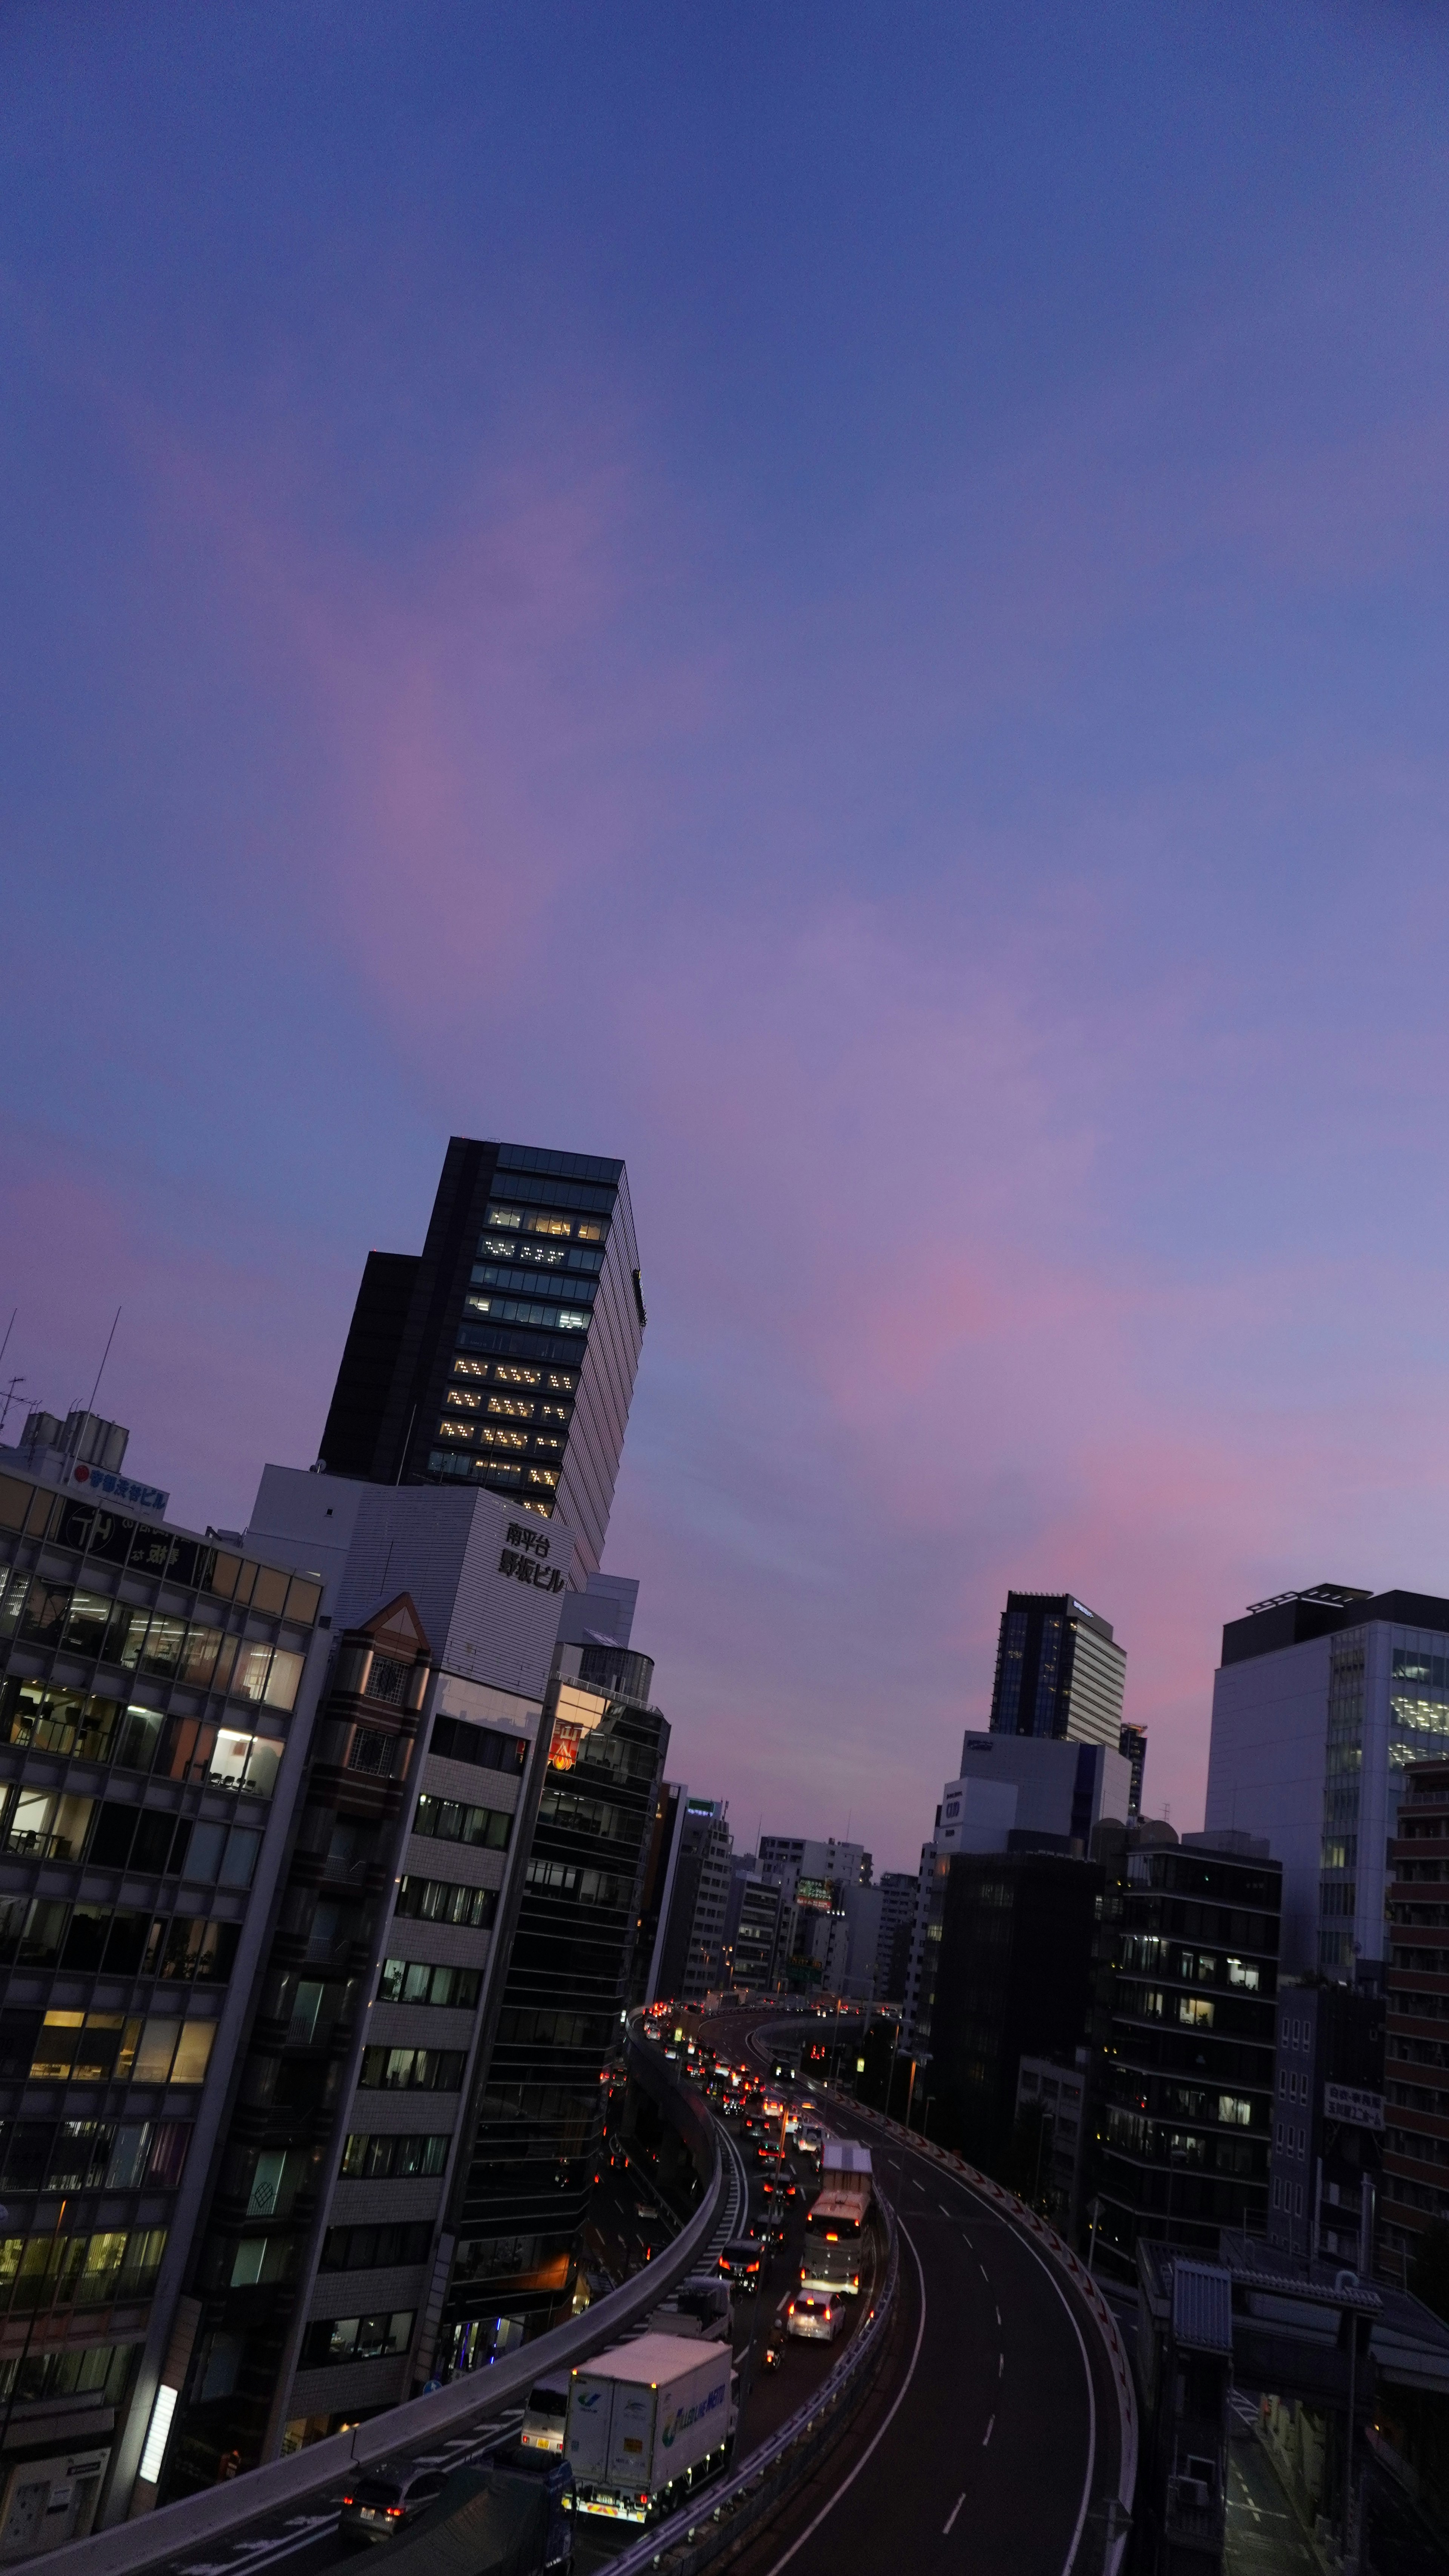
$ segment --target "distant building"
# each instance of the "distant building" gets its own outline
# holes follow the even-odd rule
[[[1260,1603],[1223,1629],[1222,1664],[1215,1678],[1206,1813],[1209,1828],[1236,1827],[1268,1839],[1283,1868],[1283,1964],[1286,1971],[1342,1975],[1372,1983],[1381,1979],[1385,1954],[1386,1853],[1394,1830],[1401,1772],[1449,1732],[1449,1600],[1400,1591],[1377,1594],[1325,1583]]]
[[[901,2004],[906,1994],[918,1891],[918,1877],[905,1872],[885,1872],[880,1881],[882,1903],[878,1942],[877,1999]]]
[[[1075,1598],[1011,1591],[1001,1619],[990,1719],[993,1733],[1096,1743],[1117,1750],[1120,1742],[1126,1654],[1114,1639],[1111,1625]]]
[[[1375,2210],[1380,2181],[1384,2122],[1385,2008],[1382,1995],[1317,1978],[1282,1981],[1278,1994],[1277,2051],[1267,2235],[1271,2246],[1298,2257],[1336,2256],[1372,2278]]]
[[[732,1946],[732,1983],[736,1988],[754,1994],[772,1991],[780,1924],[781,1894],[778,1887],[750,1872],[739,1886],[739,1900]]]
[[[932,2131],[987,2171],[996,2169],[1012,2132],[1022,2058],[1073,2057],[1084,2038],[1090,1999],[1094,1920],[1104,1881],[1101,1867],[1083,1859],[1041,1851],[957,1857],[947,1863],[939,1960],[931,2019],[929,2093],[941,2110]]]
[[[1131,1770],[1128,1809],[1130,1821],[1137,1822],[1143,1812],[1143,1793],[1147,1744],[1146,1728],[1139,1725],[1124,1723],[1120,1729],[1119,1752],[1129,1762]]]
[[[1103,1825],[1095,1841],[1107,1875],[1097,1942],[1091,2061],[1095,2137],[1088,2191],[1100,2201],[1099,2252],[1130,2268],[1139,2239],[1153,2236],[1212,2260],[1223,2226],[1266,2236],[1273,2118],[1281,1871],[1264,1846],[1245,1834],[1173,1836],[1171,1827],[1151,1824],[1128,1828]]]
[[[666,1781],[660,1785],[647,1848],[630,2003],[653,2003],[657,1993],[656,1981],[661,1963],[687,1804],[687,1790],[683,1784]]]
[[[953,1856],[1039,1850],[1086,1856],[1100,1821],[1126,1821],[1131,1767],[1113,1747],[1084,1741],[1041,1739],[967,1730],[963,1738],[960,1777],[944,1786],[930,1844],[923,1846],[905,1984],[905,2026],[910,2045],[919,2052],[929,2047],[948,1869]]]
[[[672,1892],[655,1979],[656,1996],[679,2002],[696,2001],[722,1984],[724,1969],[724,1949],[731,1885],[732,1840],[727,1821],[727,1802],[691,1795],[686,1798]]]
[[[625,1164],[612,1159],[454,1137],[449,1144],[422,1253],[369,1253],[323,1434],[322,1457],[328,1474],[388,1484],[462,1483],[492,1491],[547,1519],[557,1510],[574,1535],[575,1583],[599,1567],[646,1321]]]
[[[1042,2154],[1038,2180],[1048,2213],[1070,2242],[1076,2236],[1080,2212],[1083,2159],[1088,2117],[1087,2051],[1084,2045],[1074,2050],[1071,2061],[1030,2056],[1021,2057],[1016,2104],[1018,2123],[1024,2114],[1039,2113],[1042,2123]]]

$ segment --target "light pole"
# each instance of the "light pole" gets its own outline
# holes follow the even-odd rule
[[[905,2125],[909,2131],[911,2127],[911,2113],[918,2060],[911,2058],[907,2103],[905,2115]]]

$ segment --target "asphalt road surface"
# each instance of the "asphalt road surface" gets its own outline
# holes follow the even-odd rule
[[[902,2239],[901,2282],[888,2361],[868,2402],[813,2478],[792,2492],[764,2538],[738,2564],[749,2576],[833,2576],[900,2576],[1056,2576],[1100,2561],[1103,2506],[1116,2471],[1117,2418],[1100,2339],[1053,2267],[986,2202],[923,2156],[887,2143],[832,2095],[821,2107],[829,2126],[871,2144],[877,2180],[897,2209]]]

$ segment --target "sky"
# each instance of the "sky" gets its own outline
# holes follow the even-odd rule
[[[626,1158],[650,1318],[605,1564],[642,1580],[635,1642],[654,1654],[676,1777],[729,1801],[734,1828],[864,1838],[880,1867],[912,1867],[965,1726],[984,1724],[1006,1588],[1070,1590],[1111,1620],[1128,1653],[1126,1714],[1149,1727],[1147,1807],[1199,1823],[1220,1624],[1263,1595],[1322,1580],[1448,1592],[1449,721],[1449,22],[1429,3],[974,5],[486,6],[486,0],[9,0],[0,22],[0,1319],[22,1404],[84,1401],[119,1306],[99,1401],[184,1521],[238,1525],[264,1461],[311,1462],[367,1248],[418,1249],[450,1132]]]

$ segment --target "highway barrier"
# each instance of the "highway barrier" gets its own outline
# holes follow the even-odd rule
[[[335,2485],[348,2470],[478,2426],[524,2395],[543,2373],[573,2364],[606,2345],[646,2314],[689,2273],[712,2234],[727,2188],[717,2132],[696,2097],[668,2078],[677,2125],[708,2148],[709,2172],[699,2206],[680,2234],[637,2274],[572,2318],[503,2359],[315,2445],[45,2555],[46,2576],[125,2576],[166,2563],[283,2506],[301,2503]],[[650,2089],[660,2091],[659,2055],[630,2040],[630,2069],[644,2056]]]

